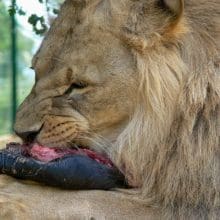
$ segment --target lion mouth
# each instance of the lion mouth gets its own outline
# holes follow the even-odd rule
[[[30,157],[42,162],[50,162],[68,156],[79,155],[83,155],[88,157],[92,159],[101,164],[106,165],[111,168],[113,167],[113,164],[111,160],[105,155],[98,153],[87,148],[82,147],[74,148],[67,148],[49,147],[41,145],[37,143],[33,143],[35,144],[24,144],[20,145],[21,150],[22,148],[23,155]]]

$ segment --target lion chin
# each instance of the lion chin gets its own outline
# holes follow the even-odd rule
[[[122,189],[107,191],[62,191],[56,188],[48,188],[0,176],[0,219],[7,219],[44,219],[199,219],[219,219],[220,211],[220,33],[220,0],[202,0],[89,0],[66,0],[31,63],[36,73],[36,81],[31,92],[18,109],[15,126],[15,130],[25,143],[38,143],[52,148],[57,147],[61,149],[66,147],[85,146],[91,150],[106,156],[124,176],[131,189]]]

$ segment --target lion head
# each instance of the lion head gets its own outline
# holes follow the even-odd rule
[[[86,146],[96,150],[106,152],[125,175],[130,185],[138,188],[143,199],[151,199],[173,207],[177,204],[196,207],[202,203],[206,207],[220,206],[220,154],[219,150],[220,116],[220,82],[219,49],[220,36],[219,25],[220,4],[218,0],[205,1],[201,0],[190,0],[185,3],[181,0],[66,0],[62,7],[59,15],[52,25],[41,46],[33,59],[33,67],[36,73],[36,81],[30,94],[18,109],[15,131],[26,141],[36,141],[44,145],[60,147],[71,146]]]

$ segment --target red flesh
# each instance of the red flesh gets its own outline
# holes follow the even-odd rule
[[[25,148],[25,152],[26,152],[28,156],[32,157],[37,160],[44,162],[49,162],[56,159],[61,158],[68,155],[72,155],[79,154],[87,156],[94,160],[95,160],[99,163],[101,163],[106,165],[110,167],[113,167],[113,162],[112,164],[111,160],[100,154],[91,150],[84,148],[75,149],[67,148],[51,148],[37,144],[33,144],[31,147],[26,145],[21,146],[24,148]]]

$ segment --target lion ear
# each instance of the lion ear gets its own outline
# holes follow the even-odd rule
[[[172,13],[177,17],[179,17],[183,14],[184,8],[184,0],[159,0],[160,7],[161,5],[164,9],[168,10]]]

